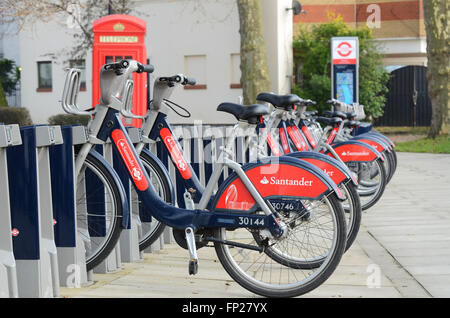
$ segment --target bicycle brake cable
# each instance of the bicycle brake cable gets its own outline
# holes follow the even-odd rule
[[[191,113],[185,108],[180,105],[179,105],[174,102],[167,99],[164,99],[164,103],[170,108],[178,115],[181,117],[185,118],[189,118],[191,117]],[[180,113],[176,110],[170,104],[177,107],[186,113],[187,114],[182,114]]]

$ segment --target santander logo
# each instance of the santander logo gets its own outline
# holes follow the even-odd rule
[[[307,180],[303,177],[300,179],[280,178],[275,177],[277,176],[273,176],[268,179],[267,179],[265,175],[264,177],[260,182],[261,184],[268,185],[268,184],[273,185],[295,186],[301,186],[312,187],[313,185],[313,181]]]
[[[264,178],[259,182],[262,184],[268,184],[269,182],[269,181],[264,175]]]
[[[370,155],[370,153],[365,151],[359,152],[352,152],[348,151],[346,152],[342,152],[341,156],[366,156]]]

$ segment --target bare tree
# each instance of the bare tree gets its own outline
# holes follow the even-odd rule
[[[448,21],[450,13],[450,4],[448,0],[428,0],[423,1],[424,15],[427,38],[427,50],[428,64],[427,73],[429,94],[432,105],[432,115],[431,124],[428,136],[434,138],[443,133],[449,133],[450,121],[450,100],[449,96],[450,76],[449,49],[450,45]]]
[[[240,24],[241,48],[240,57],[241,55],[241,83],[243,90],[244,104],[250,104],[255,103],[257,94],[270,90],[270,80],[266,55],[266,49],[263,32],[261,0],[237,0]]]
[[[93,44],[92,22],[97,19],[110,13],[127,14],[131,12],[132,0],[2,0],[0,3],[0,22],[5,24],[14,23],[18,26],[19,31],[31,26],[38,22],[47,22],[52,20],[57,16],[61,16],[70,17],[73,22],[76,26],[78,31],[74,32],[75,44],[70,53],[73,58],[82,56]]]

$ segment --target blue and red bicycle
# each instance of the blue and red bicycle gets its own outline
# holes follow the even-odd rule
[[[186,208],[180,208],[167,203],[153,187],[153,183],[122,122],[122,117],[133,117],[130,111],[133,83],[130,79],[133,73],[152,72],[154,68],[129,59],[119,63],[107,64],[101,68],[101,100],[94,110],[87,112],[93,116],[88,126],[89,141],[78,150],[75,163],[78,180],[77,193],[86,200],[78,212],[82,220],[96,219],[96,226],[100,218],[108,235],[96,237],[102,242],[91,265],[109,253],[120,235],[120,229],[128,223],[129,214],[116,174],[94,149],[95,144],[111,140],[115,154],[132,183],[140,200],[152,217],[182,233],[183,239],[189,252],[189,274],[195,274],[198,269],[197,247],[213,246],[224,268],[235,281],[245,288],[257,294],[270,297],[289,297],[301,295],[319,286],[331,275],[338,265],[346,246],[346,221],[340,199],[344,199],[340,190],[330,177],[319,168],[306,161],[286,156],[276,157],[263,157],[242,166],[229,158],[229,145],[225,146],[206,187],[200,185],[189,163],[183,160],[181,150],[166,119],[166,108],[163,94],[157,98],[157,89],[146,120],[151,121],[150,138],[160,138],[167,148],[184,182],[195,191],[186,191]],[[251,106],[233,105],[223,105],[222,109],[231,113],[239,120],[239,124],[256,125],[269,111],[268,106],[256,104]],[[79,88],[79,72],[73,69],[68,73],[63,98],[63,108],[72,113],[81,113],[75,101]],[[112,201],[103,200],[102,208],[111,205],[111,214],[94,213],[88,208],[96,205],[90,199],[89,189],[94,189],[86,177],[90,170],[102,184],[101,195],[108,195]],[[188,84],[189,80],[182,76],[157,78],[155,85],[172,87],[176,84]],[[214,194],[214,189],[225,166],[233,171]],[[87,235],[93,236],[88,221]]]

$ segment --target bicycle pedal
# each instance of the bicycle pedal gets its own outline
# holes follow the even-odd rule
[[[193,229],[189,227],[185,229],[185,233],[186,241],[189,252],[190,257],[189,264],[189,273],[190,275],[194,275],[197,273],[198,269],[198,259],[196,250],[195,233]]]
[[[189,262],[189,275],[193,275],[197,274],[198,270],[198,260],[196,259],[191,259]]]

